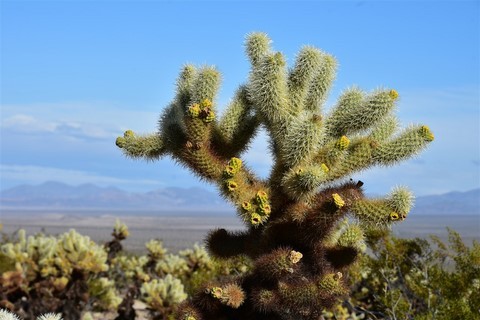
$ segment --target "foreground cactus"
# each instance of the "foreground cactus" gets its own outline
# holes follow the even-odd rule
[[[107,253],[103,247],[95,243],[87,236],[83,236],[73,229],[56,237],[39,234],[26,237],[25,230],[21,229],[18,233],[17,241],[0,245],[0,258],[11,261],[14,266],[8,271],[0,275],[0,307],[18,311],[22,317],[32,318],[37,314],[47,312],[62,312],[65,320],[79,319],[82,309],[89,303],[89,299],[95,299],[94,307],[105,309],[116,309],[121,301],[114,283],[101,275],[110,269],[107,260]],[[48,314],[38,319],[55,319],[52,314]]]
[[[215,99],[220,83],[220,73],[212,67],[196,68],[190,65],[184,67],[178,80],[176,96],[160,118],[160,132],[142,136],[128,131],[115,142],[127,156],[154,160],[168,154],[202,178],[217,185],[223,196],[234,204],[240,217],[247,225],[247,231],[235,233],[221,229],[210,232],[207,242],[211,254],[222,259],[244,255],[254,260],[253,270],[244,276],[218,283],[207,283],[201,292],[182,307],[177,319],[318,319],[322,309],[330,306],[338,297],[347,293],[343,273],[363,248],[363,231],[369,228],[382,228],[406,218],[414,198],[406,188],[397,188],[384,198],[368,199],[363,196],[362,181],[347,180],[354,174],[375,165],[391,165],[417,154],[434,138],[428,127],[423,125],[409,127],[399,132],[394,114],[398,93],[392,89],[381,89],[368,94],[357,88],[346,90],[331,111],[325,115],[322,107],[335,75],[336,63],[333,57],[313,47],[302,48],[293,67],[287,70],[284,55],[271,50],[269,38],[260,32],[248,36],[245,47],[252,66],[248,82],[240,87],[222,117],[218,117]],[[269,179],[259,179],[242,161],[241,156],[260,127],[264,126],[270,136],[270,148],[274,163]]]
[[[1,309],[0,310],[0,320],[20,320],[20,318],[15,315],[15,314],[5,310]],[[37,316],[37,320],[62,320],[62,319],[61,315],[52,313],[49,313],[47,314],[42,315],[38,317]]]

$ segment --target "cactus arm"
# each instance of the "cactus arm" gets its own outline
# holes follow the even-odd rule
[[[284,162],[288,167],[292,167],[307,160],[316,152],[322,137],[322,123],[320,115],[306,113],[302,113],[303,114],[291,121],[289,126],[286,131],[286,134],[283,140],[281,151]]]
[[[430,142],[434,140],[434,136],[428,127],[423,125],[424,126],[413,126],[405,130],[397,137],[392,140],[379,145],[374,152],[373,156],[376,163],[383,165],[391,165],[403,160],[407,159],[417,154],[427,146]]]
[[[373,127],[369,135],[370,138],[381,143],[386,141],[390,139],[397,130],[399,125],[398,120],[394,115],[390,115],[383,119]]]
[[[263,57],[269,53],[270,53],[270,47],[271,41],[268,36],[264,33],[259,32],[255,32],[247,35],[245,43],[246,53],[250,60],[252,66],[255,67],[259,64]]]
[[[374,225],[389,224],[398,221],[403,221],[407,216],[413,205],[414,199],[413,194],[407,189],[403,187],[396,187],[386,197],[377,199],[362,199],[354,203],[351,207],[352,213],[363,222],[369,224]]]
[[[288,75],[288,80],[289,96],[292,109],[296,114],[304,108],[303,104],[308,92],[309,87],[321,64],[322,60],[322,55],[321,51],[313,47],[305,46],[300,51],[296,59],[296,62],[293,68]]]
[[[214,148],[218,154],[223,156],[227,159],[239,155],[248,148],[249,143],[259,128],[260,123],[257,117],[252,111],[252,103],[248,98],[248,94],[246,86],[240,86],[236,93],[234,98],[221,118],[217,126],[214,128],[213,139]]]
[[[183,67],[177,80],[176,86],[177,86],[176,96],[175,100],[177,104],[182,112],[188,111],[185,108],[192,99],[192,90],[197,73],[196,68],[192,65],[188,64]]]
[[[158,159],[165,154],[166,150],[162,138],[157,134],[153,134],[141,136],[138,136],[130,130],[126,130],[123,137],[118,137],[116,141],[116,145],[121,148],[125,155],[132,158],[143,158],[147,160],[153,160]]]
[[[345,92],[340,98],[339,102],[327,118],[325,123],[327,136],[334,138],[359,132],[370,127],[381,120],[391,112],[395,105],[395,102],[398,97],[398,93],[394,90],[380,90],[368,96],[364,97],[363,93],[356,87]]]
[[[249,88],[249,93],[256,106],[258,112],[262,117],[267,126],[274,134],[278,131],[280,124],[288,119],[290,115],[287,108],[288,102],[287,79],[285,68],[285,57],[279,52],[266,55],[259,62],[257,67],[254,67],[251,73],[251,82]]]
[[[334,57],[327,54],[323,54],[321,64],[316,74],[312,80],[307,95],[305,99],[305,103],[304,108],[310,111],[320,113],[318,112],[322,112],[321,108],[327,97],[327,95],[331,87],[336,75],[337,63]]]
[[[197,71],[196,77],[193,80],[191,87],[191,102],[195,103],[199,103],[205,99],[207,99],[214,102],[217,93],[219,88],[221,79],[220,74],[215,68],[211,67],[203,67]]]

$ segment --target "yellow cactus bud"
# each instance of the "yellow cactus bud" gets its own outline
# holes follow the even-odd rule
[[[289,255],[289,260],[294,264],[298,263],[302,258],[303,256],[303,254],[297,251],[292,250]]]
[[[328,173],[329,171],[329,169],[327,165],[323,163],[321,165],[321,169],[325,172],[323,173]]]
[[[222,288],[218,287],[214,287],[210,289],[210,293],[213,297],[218,299],[222,297],[223,292]]]
[[[252,207],[251,203],[247,201],[244,201],[242,204],[242,208],[246,211],[250,211]]]
[[[263,204],[264,205],[268,204],[268,195],[265,191],[261,190],[257,192],[256,197],[256,202],[261,205]]]
[[[399,219],[400,218],[398,213],[394,212],[391,212],[390,215],[390,219],[393,221],[395,221]]]
[[[252,213],[250,220],[250,221],[252,224],[253,225],[259,225],[261,222],[261,216],[257,213]]]
[[[134,136],[134,132],[131,130],[127,130],[126,132],[125,130],[124,137],[125,138],[129,138]]]
[[[240,168],[241,168],[242,164],[242,160],[238,158],[234,157],[232,157],[229,161],[229,165],[236,169],[237,171],[237,173]]]
[[[231,180],[227,180],[226,182],[226,186],[229,191],[232,192],[236,190],[238,186],[238,185],[235,181]]]
[[[345,202],[339,194],[335,193],[333,194],[332,195],[332,196],[334,200],[334,202],[337,207],[338,208],[342,208],[345,204]]]
[[[394,100],[396,100],[399,96],[398,92],[395,90],[393,89],[389,91],[389,96]]]
[[[271,212],[271,206],[268,204],[262,203],[259,205],[260,213],[261,213],[265,215],[269,215]]]
[[[192,105],[188,108],[188,114],[193,118],[197,118],[200,114],[201,111],[200,106],[200,105],[196,103]]]
[[[203,99],[200,104],[202,108],[208,108],[212,107],[213,104],[211,100],[207,98],[205,99]]]
[[[347,149],[350,143],[350,141],[347,136],[343,136],[338,140],[337,145],[339,149],[343,150]]]
[[[56,290],[61,291],[65,288],[68,283],[68,278],[64,277],[60,277],[62,278],[56,278],[53,283],[54,286]]]
[[[226,166],[226,167],[224,171],[225,176],[229,177],[233,177],[236,172],[236,170],[230,165]]]
[[[215,113],[211,110],[209,110],[205,112],[206,114],[204,118],[204,122],[208,123],[213,121],[215,118]]]
[[[424,136],[427,141],[432,141],[434,140],[434,136],[432,132],[431,132],[429,127],[424,125],[420,129],[421,134]]]

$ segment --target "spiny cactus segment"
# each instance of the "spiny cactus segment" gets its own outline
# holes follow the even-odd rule
[[[3,309],[0,309],[0,320],[20,320],[20,318],[13,313]],[[60,314],[48,313],[35,318],[38,320],[62,320],[62,316]]]
[[[347,292],[343,273],[364,247],[364,229],[384,227],[405,219],[413,203],[413,195],[405,188],[399,187],[383,198],[369,199],[364,196],[361,182],[347,181],[354,174],[373,166],[389,166],[416,155],[435,138],[426,125],[411,126],[400,131],[394,112],[400,95],[393,89],[381,89],[368,93],[356,87],[344,91],[329,113],[324,111],[324,103],[335,78],[337,64],[334,57],[313,47],[302,47],[292,68],[288,68],[283,54],[272,49],[270,39],[264,33],[251,33],[246,40],[246,53],[252,63],[248,81],[239,87],[223,114],[219,116],[216,98],[220,82],[220,73],[213,68],[188,65],[183,68],[177,81],[176,96],[162,113],[159,132],[148,135],[138,135],[130,131],[117,139],[117,144],[127,156],[152,160],[168,154],[191,170],[201,178],[217,185],[221,194],[236,207],[239,216],[247,226],[247,231],[229,232],[223,229],[212,231],[206,241],[211,254],[220,258],[247,256],[253,260],[254,269],[246,275],[220,283],[208,284],[197,296],[183,304],[177,319],[318,319],[321,310],[331,305],[337,297]],[[259,179],[242,159],[242,154],[248,147],[261,125],[270,135],[270,149],[274,164],[269,179]]]

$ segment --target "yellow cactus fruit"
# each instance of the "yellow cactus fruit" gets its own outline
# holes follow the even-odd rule
[[[333,199],[335,204],[337,208],[342,208],[345,204],[345,202],[339,194],[335,193],[333,194],[332,195]]]

